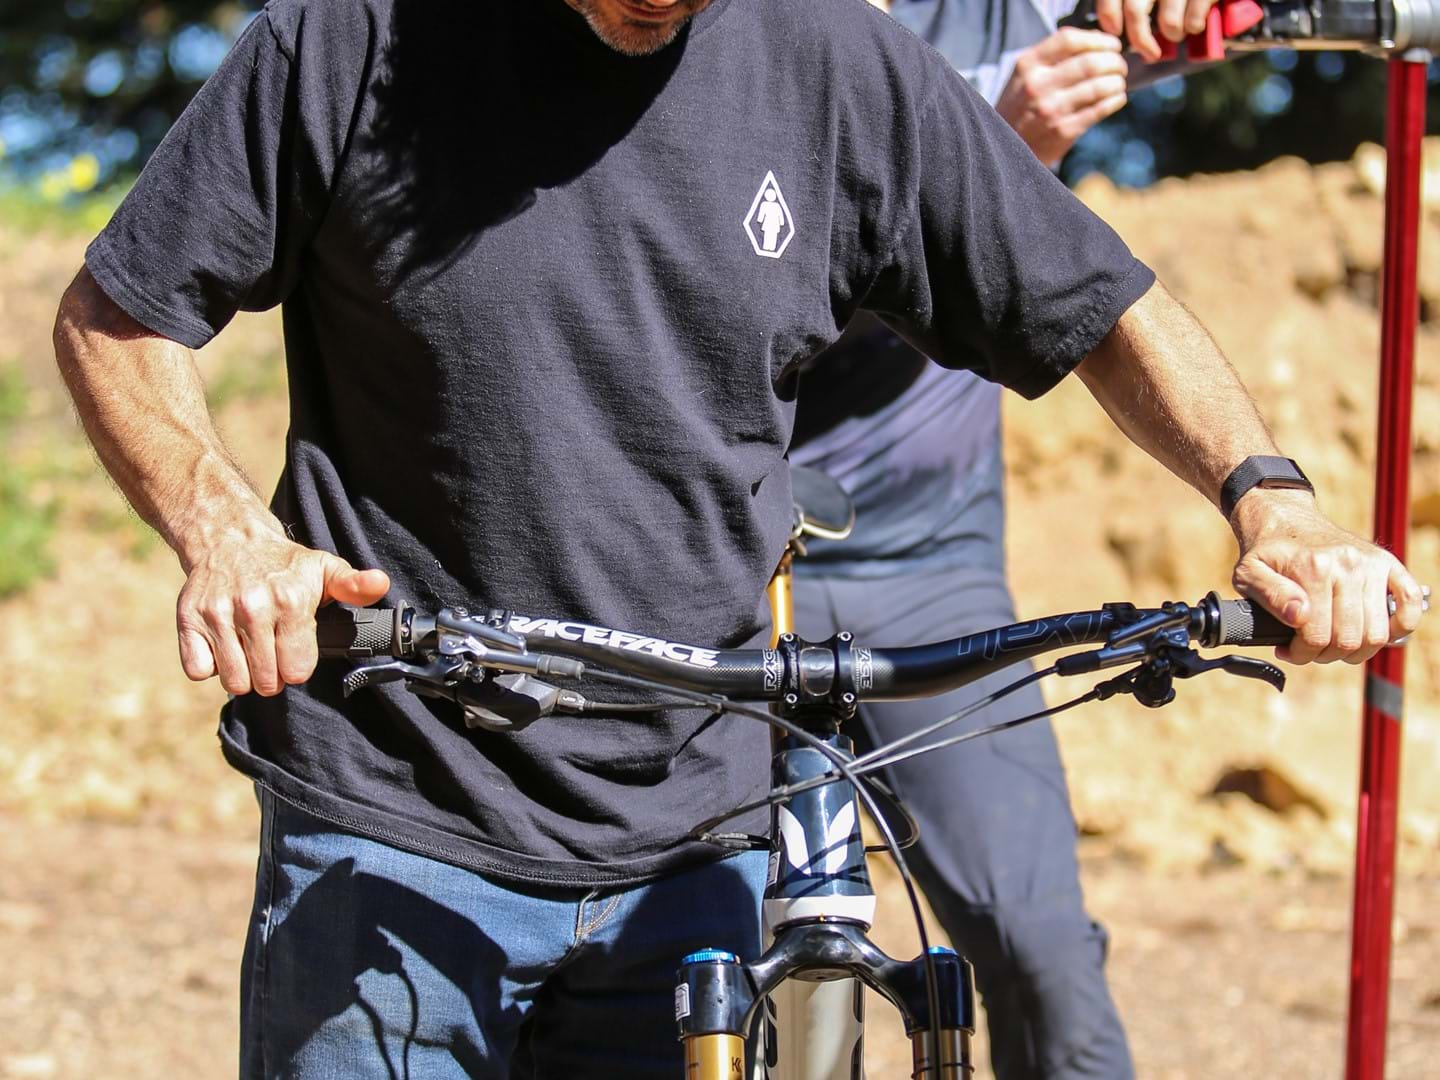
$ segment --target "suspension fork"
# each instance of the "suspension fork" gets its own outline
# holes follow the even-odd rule
[[[894,960],[871,944],[859,924],[835,920],[785,926],[762,958],[745,965],[733,953],[706,949],[684,958],[676,991],[676,1013],[686,1057],[686,1080],[744,1080],[743,1032],[749,1030],[763,1002],[790,981],[800,985],[835,985],[836,980],[857,979],[885,996],[901,1013],[912,1044],[913,1080],[970,1080],[969,1041],[974,1029],[974,1003],[970,966],[950,949],[933,946],[929,959],[936,972],[940,1013],[932,1026],[926,983],[926,956],[906,962]],[[816,1059],[802,1053],[789,1062],[765,1060],[765,1075],[798,1075],[849,1079],[863,1077],[863,1064],[857,1054],[840,1060]],[[939,1027],[938,1044],[932,1029]],[[822,1042],[826,1032],[816,1031]]]

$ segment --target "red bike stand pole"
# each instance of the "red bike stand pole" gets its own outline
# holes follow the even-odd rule
[[[1382,285],[1382,334],[1374,534],[1377,542],[1404,560],[1409,518],[1409,477],[1415,333],[1418,321],[1417,263],[1420,217],[1420,183],[1429,54],[1415,49],[1389,62],[1384,267]],[[1382,1080],[1384,1072],[1394,890],[1404,659],[1404,647],[1389,647],[1370,660],[1366,667],[1353,917],[1346,1080]]]

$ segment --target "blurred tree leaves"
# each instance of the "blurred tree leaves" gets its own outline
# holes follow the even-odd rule
[[[1252,168],[1283,155],[1296,155],[1315,163],[1349,158],[1362,141],[1383,142],[1386,105],[1386,62],[1359,53],[1268,50],[1194,72],[1184,79],[1173,78],[1132,94],[1129,106],[1088,134],[1065,163],[1063,174],[1069,182],[1098,168],[1122,183],[1143,184],[1156,177]],[[1440,98],[1432,64],[1429,117],[1429,131],[1440,131]]]
[[[43,199],[72,198],[137,170],[257,8],[257,0],[0,0],[0,171],[37,177]],[[1098,168],[1122,183],[1144,184],[1159,176],[1253,167],[1282,154],[1296,154],[1315,162],[1348,157],[1359,143],[1383,137],[1385,64],[1356,54],[1270,51],[1220,65],[1134,93],[1130,106],[1087,135],[1066,161],[1061,174],[1070,182]],[[1432,82],[1431,130],[1440,130],[1440,99]]]
[[[117,174],[134,171],[148,155],[251,16],[256,5],[235,0],[0,0],[0,151],[14,172],[67,169],[92,186]],[[83,154],[91,160],[73,164]]]

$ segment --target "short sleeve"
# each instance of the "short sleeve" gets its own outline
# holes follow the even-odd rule
[[[1005,122],[960,78],[946,71],[918,117],[913,165],[907,173],[894,246],[863,302],[924,352],[945,366],[968,369],[1032,398],[1044,393],[1080,363],[1154,282],[1154,274],[1133,256],[1122,240],[1044,167]]]
[[[195,349],[217,334],[239,310],[262,310],[282,302],[295,285],[305,247],[323,213],[334,157],[331,139],[306,129],[305,86],[295,57],[266,10],[257,16],[172,128],[109,223],[86,251],[86,265],[106,294],[143,326]]]

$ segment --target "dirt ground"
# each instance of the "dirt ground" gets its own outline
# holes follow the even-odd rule
[[[0,222],[0,361],[18,365],[29,388],[27,408],[3,458],[58,515],[54,572],[0,607],[0,1078],[222,1076],[234,1072],[236,973],[253,869],[254,803],[246,784],[222,765],[213,735],[218,688],[185,682],[175,660],[171,619],[180,576],[171,557],[126,512],[76,437],[48,358],[53,305],[83,250],[83,236],[7,232]],[[1111,974],[1142,1076],[1336,1077],[1342,1070],[1360,691],[1359,672],[1346,667],[1294,672],[1285,695],[1211,676],[1183,687],[1177,704],[1155,714],[1123,702],[1079,709],[1057,723],[1072,784],[1091,908],[1112,930]],[[1339,521],[1367,533],[1374,433],[1381,180],[1372,147],[1351,163],[1317,168],[1283,160],[1256,173],[1166,182],[1139,194],[1092,183],[1081,192],[1207,323],[1254,391],[1286,451],[1301,460]],[[1233,543],[1212,510],[1124,443],[1078,386],[1067,386],[1037,403],[1007,404],[1012,576],[1025,614],[1087,608],[1107,600],[1193,599],[1228,582]],[[1389,1076],[1434,1076],[1440,1037],[1440,640],[1430,626],[1410,645]],[[278,320],[245,316],[200,358],[226,438],[264,488],[276,474],[285,428]],[[1432,209],[1422,250],[1426,322],[1419,336],[1411,563],[1424,581],[1440,582],[1440,322],[1440,219]],[[895,953],[913,953],[916,939],[884,870],[878,941]],[[898,1038],[867,1040],[873,1076],[907,1075]],[[1051,687],[1054,702],[1081,688]]]

